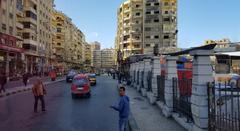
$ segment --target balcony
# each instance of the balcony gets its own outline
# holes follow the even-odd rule
[[[37,20],[33,19],[35,18],[28,17],[24,17],[26,18],[19,18],[19,21],[24,22],[29,22],[35,25],[37,25]]]
[[[22,11],[17,9],[16,12],[17,16],[22,17],[24,17],[24,15]]]
[[[38,4],[37,0],[29,0],[32,2],[37,5]]]
[[[23,24],[19,22],[18,23],[17,21],[16,26],[18,29],[23,29]]]
[[[37,14],[37,12],[33,7],[29,6],[23,8],[25,9],[23,10],[30,11],[35,14]]]
[[[132,39],[132,42],[137,43],[139,43],[143,41],[140,39]]]
[[[29,44],[37,46],[38,44],[36,43],[38,42],[30,39],[24,39],[23,43]]]

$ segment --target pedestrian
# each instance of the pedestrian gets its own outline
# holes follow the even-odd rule
[[[128,96],[125,95],[125,87],[121,86],[119,89],[119,92],[120,98],[119,102],[117,106],[109,106],[113,109],[119,112],[119,131],[126,131],[127,127],[128,120],[130,111],[130,107],[129,102],[130,101]]]
[[[29,74],[28,73],[24,73],[23,76],[23,82],[26,87],[27,85],[27,84],[29,81]]]
[[[0,75],[0,85],[1,83],[0,94],[2,92],[6,92],[5,87],[6,82],[7,84],[7,78],[5,72],[2,71]]]
[[[36,114],[38,105],[38,100],[42,101],[41,102],[42,111],[46,111],[45,108],[44,94],[45,95],[46,95],[46,91],[42,82],[40,78],[39,77],[34,85],[33,84],[32,91],[35,99],[34,106],[34,111]]]

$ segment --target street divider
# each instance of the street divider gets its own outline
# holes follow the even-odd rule
[[[1,98],[12,95],[22,92],[24,92],[32,90],[32,86],[34,85],[30,85],[26,87],[17,87],[10,89],[4,93],[0,93],[0,98]],[[65,78],[61,78],[61,79],[55,81],[49,82],[45,82],[42,84],[47,85],[48,85],[63,81],[65,80]]]

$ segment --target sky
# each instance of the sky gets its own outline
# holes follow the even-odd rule
[[[240,42],[240,0],[178,0],[178,47],[183,48],[198,46],[204,43],[205,40],[210,39],[219,40],[217,39],[228,38],[234,42]],[[102,48],[107,48],[114,47],[114,42],[116,34],[117,26],[117,10],[121,3],[126,0],[55,0],[56,9],[62,11],[72,19],[74,24],[81,30],[83,31],[86,36],[87,43],[88,42],[98,41],[102,44]]]

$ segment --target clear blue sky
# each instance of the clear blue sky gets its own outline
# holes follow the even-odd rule
[[[203,43],[207,39],[214,39],[229,38],[233,41],[240,41],[240,0],[178,0],[178,27],[179,31],[178,38],[178,46],[186,48],[187,47],[197,46]],[[117,16],[117,9],[121,3],[126,0],[55,0],[56,8],[57,9],[62,11],[70,17],[73,21],[85,34],[87,42],[97,41],[101,42],[103,48],[110,47],[114,47],[114,41],[116,33]]]

